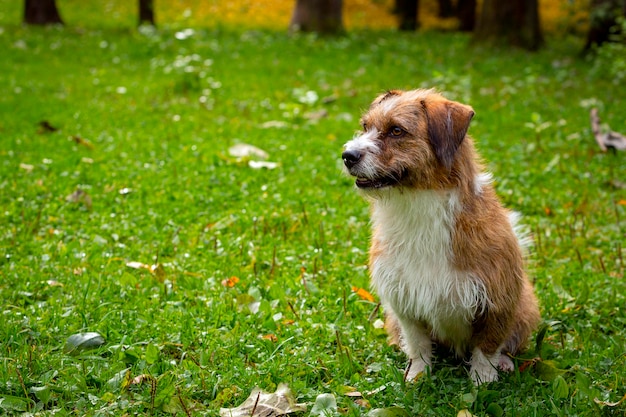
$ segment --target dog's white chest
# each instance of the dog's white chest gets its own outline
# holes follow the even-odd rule
[[[426,323],[432,330],[434,336],[443,341],[448,341],[456,346],[463,345],[471,335],[471,321],[479,308],[485,304],[486,297],[483,285],[466,272],[457,270],[453,264],[452,237],[459,200],[455,192],[422,191],[401,193],[393,191],[388,198],[378,199],[374,204],[372,219],[374,228],[373,251],[371,269],[373,285],[386,308],[391,308],[397,316]]]

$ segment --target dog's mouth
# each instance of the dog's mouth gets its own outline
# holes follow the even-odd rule
[[[402,176],[396,176],[390,175],[376,178],[371,178],[357,177],[355,183],[356,186],[361,189],[378,189],[398,185]]]

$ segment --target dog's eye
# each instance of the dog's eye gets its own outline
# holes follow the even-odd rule
[[[362,123],[362,127],[363,131],[366,131],[367,129],[367,125],[366,123]]]
[[[403,135],[404,134],[404,130],[401,128],[397,126],[395,126],[391,128],[389,132],[390,136],[397,137],[399,137]]]

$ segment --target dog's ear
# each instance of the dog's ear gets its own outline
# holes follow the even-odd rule
[[[474,115],[473,109],[469,106],[443,99],[445,100],[423,100],[422,105],[424,108],[427,116],[428,130],[428,135],[435,154],[439,161],[445,166],[448,171],[451,169],[454,159],[456,153],[466,135],[470,122]]]

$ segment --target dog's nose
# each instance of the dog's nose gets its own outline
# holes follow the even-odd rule
[[[347,168],[351,168],[359,162],[362,156],[360,152],[356,150],[347,150],[342,153],[342,158],[344,163]]]

